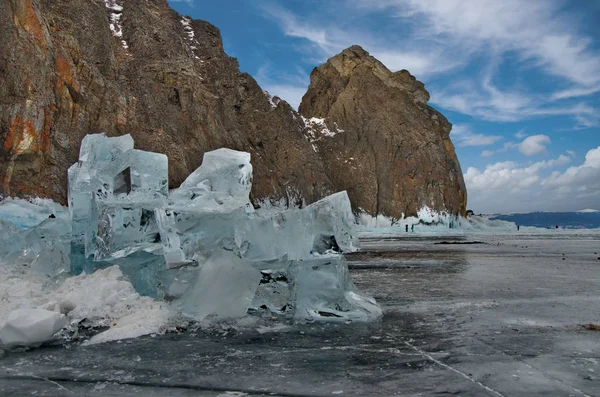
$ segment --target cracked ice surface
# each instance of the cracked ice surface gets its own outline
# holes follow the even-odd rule
[[[167,329],[168,322],[178,313],[205,322],[239,319],[246,316],[274,318],[285,322],[326,321],[370,321],[381,317],[381,310],[372,298],[361,293],[352,282],[342,253],[354,251],[356,244],[353,215],[346,192],[339,192],[301,209],[273,210],[263,213],[255,211],[251,202],[252,168],[249,154],[225,148],[205,153],[202,165],[176,189],[168,192],[168,160],[165,155],[137,150],[130,135],[115,137],[96,134],[86,136],[82,141],[78,162],[68,169],[68,210],[55,204],[7,199],[0,203],[0,267],[7,283],[0,282],[0,294],[10,297],[0,312],[6,314],[21,307],[67,313],[70,322],[96,318],[94,312],[101,313],[95,324],[114,323],[109,330],[93,338],[92,342],[137,336]],[[105,303],[116,309],[123,300],[134,305],[114,318],[100,307]],[[81,291],[54,295],[74,280]],[[99,276],[96,287],[84,286],[93,281]],[[136,304],[146,308],[136,314]]]

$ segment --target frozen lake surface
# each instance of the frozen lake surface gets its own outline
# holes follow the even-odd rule
[[[27,351],[5,351],[0,354],[0,396],[125,396],[138,394],[146,396],[238,396],[242,395],[311,396],[368,396],[383,395],[421,396],[440,395],[482,396],[600,396],[600,332],[586,329],[583,325],[600,323],[600,235],[597,231],[558,232],[539,234],[477,234],[454,236],[408,235],[362,237],[362,251],[348,256],[353,278],[360,289],[376,298],[385,310],[381,322],[365,325],[308,324],[295,326],[278,332],[237,331],[185,332],[85,346],[78,343],[56,343]]]

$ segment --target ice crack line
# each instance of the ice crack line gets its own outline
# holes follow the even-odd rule
[[[7,372],[11,372],[13,373],[18,377],[34,379],[48,382],[56,386],[60,389],[65,391],[71,394],[75,395],[75,393],[69,389],[63,386],[59,383],[50,379],[43,377],[31,374],[26,374],[16,371],[13,369],[5,368]]]
[[[456,373],[460,375],[473,383],[474,383],[491,393],[497,396],[501,397],[505,397],[504,395],[493,389],[487,386],[455,368],[441,362],[422,350],[418,348],[410,343],[405,341],[404,343],[408,346],[422,355],[428,359],[439,365]]]
[[[508,356],[514,360],[519,362],[525,366],[542,374],[545,378],[561,385],[565,386],[578,393],[585,397],[592,397],[581,390],[576,388],[573,386],[558,379],[552,377],[543,371],[537,368],[532,365],[527,363],[519,358],[508,354],[502,350],[491,344],[487,342],[480,339],[476,339],[492,348],[496,351],[505,356]]]

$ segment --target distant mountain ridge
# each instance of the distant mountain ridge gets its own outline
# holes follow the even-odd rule
[[[223,147],[250,152],[254,169],[252,201],[273,200],[300,207],[339,190],[347,190],[354,210],[397,218],[412,215],[422,206],[464,215],[467,196],[462,174],[449,134],[452,125],[438,112],[426,104],[430,96],[422,84],[406,71],[392,72],[361,48],[353,45],[311,73],[311,84],[298,113],[285,102],[266,94],[250,75],[240,72],[238,62],[224,52],[220,31],[210,23],[182,16],[170,8],[166,0],[88,0],[84,1],[2,0],[0,6],[0,195],[47,197],[65,203],[67,167],[77,161],[79,145],[84,134],[105,132],[110,136],[131,133],[139,149],[163,153],[169,157],[169,181],[174,188],[201,164],[203,152]]]

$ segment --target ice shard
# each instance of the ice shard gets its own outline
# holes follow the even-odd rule
[[[201,321],[210,316],[217,320],[234,319],[243,317],[246,313],[256,292],[261,276],[260,272],[247,262],[242,260],[230,252],[218,250],[204,263],[189,287],[177,303],[178,306],[183,313],[197,320]]]
[[[252,167],[249,153],[224,148],[204,153],[202,165],[186,178],[179,188],[172,190],[170,197],[176,207],[205,212],[227,212],[243,207],[250,211],[254,211],[249,199],[252,182]]]
[[[296,261],[291,271],[293,279],[293,286],[292,301],[295,307],[294,318],[299,321],[359,321],[363,322],[375,320],[383,315],[381,309],[373,298],[362,293],[355,287],[348,270],[347,264],[343,256],[333,256],[329,258],[321,258],[308,261]]]

